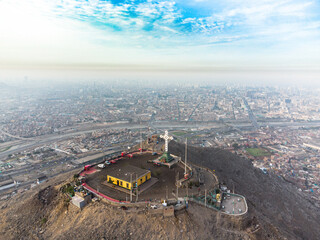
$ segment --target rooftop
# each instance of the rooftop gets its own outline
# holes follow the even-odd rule
[[[130,175],[132,172],[132,181],[134,181],[137,175],[138,179],[139,178],[145,175],[151,171],[144,169],[140,168],[130,165],[126,165],[117,169],[113,169],[113,171],[108,173],[108,175],[125,181],[130,182]]]

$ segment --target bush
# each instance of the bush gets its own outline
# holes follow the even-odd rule
[[[47,217],[46,219],[45,217],[41,219],[41,223],[42,225],[46,223],[47,221]]]
[[[75,182],[75,186],[80,186],[81,184],[80,180],[76,180]]]
[[[74,190],[73,186],[69,185],[71,184],[67,184],[65,185],[61,188],[61,190],[62,192],[67,194],[71,196],[74,196]]]

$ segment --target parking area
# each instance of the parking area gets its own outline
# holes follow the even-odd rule
[[[97,171],[96,172],[86,176],[86,183],[91,187],[95,189],[103,194],[119,200],[124,201],[128,200],[130,196],[126,191],[119,191],[114,188],[110,187],[105,184],[108,175],[116,172],[128,165],[131,165],[143,169],[150,170],[153,178],[157,178],[158,180],[154,185],[139,194],[139,201],[156,200],[160,200],[161,198],[165,198],[167,193],[171,199],[172,197],[171,192],[176,189],[175,183],[177,174],[179,171],[179,176],[182,177],[185,170],[175,164],[171,169],[165,166],[158,166],[152,163],[149,163],[148,160],[153,160],[160,156],[154,156],[149,153],[144,153],[140,155],[136,153],[133,158],[125,157],[121,158],[115,163],[109,165],[102,169],[100,169],[96,166]],[[145,186],[141,185],[141,189]],[[144,183],[148,185],[148,182]]]

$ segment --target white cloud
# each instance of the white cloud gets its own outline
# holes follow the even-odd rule
[[[158,63],[165,62],[171,64],[202,59],[206,61],[228,62],[234,56],[233,60],[241,62],[241,54],[248,55],[248,59],[259,59],[262,63],[264,54],[274,54],[274,58],[278,58],[280,46],[284,49],[281,54],[288,56],[288,62],[297,55],[296,47],[311,49],[305,57],[306,60],[311,59],[320,61],[320,57],[316,55],[319,51],[320,20],[314,19],[309,12],[316,6],[312,0],[304,2],[289,0],[234,1],[228,0],[220,4],[221,8],[216,7],[215,0],[198,2],[198,4],[213,4],[211,15],[202,16],[196,14],[184,17],[183,6],[180,10],[173,1],[148,1],[138,4],[124,4],[114,5],[109,2],[101,1],[82,1],[70,0],[66,1],[52,0],[1,0],[0,5],[0,64],[12,62],[57,63],[121,63],[125,64],[134,63],[149,64],[153,58]],[[149,31],[143,30],[147,26],[151,26]],[[299,52],[301,59],[305,56]]]
[[[249,1],[239,6],[235,7],[226,7],[226,9],[214,15],[216,17],[221,20],[225,21],[230,18],[236,18],[243,19],[245,23],[254,24],[254,22],[259,22],[267,20],[273,17],[279,18],[291,16],[292,17],[297,17],[299,18],[307,16],[307,10],[314,3],[311,1],[304,2],[288,0],[280,1],[273,1]]]

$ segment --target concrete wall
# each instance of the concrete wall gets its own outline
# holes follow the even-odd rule
[[[172,206],[164,207],[163,212],[163,216],[166,217],[170,217],[174,216],[174,207],[171,205]]]

